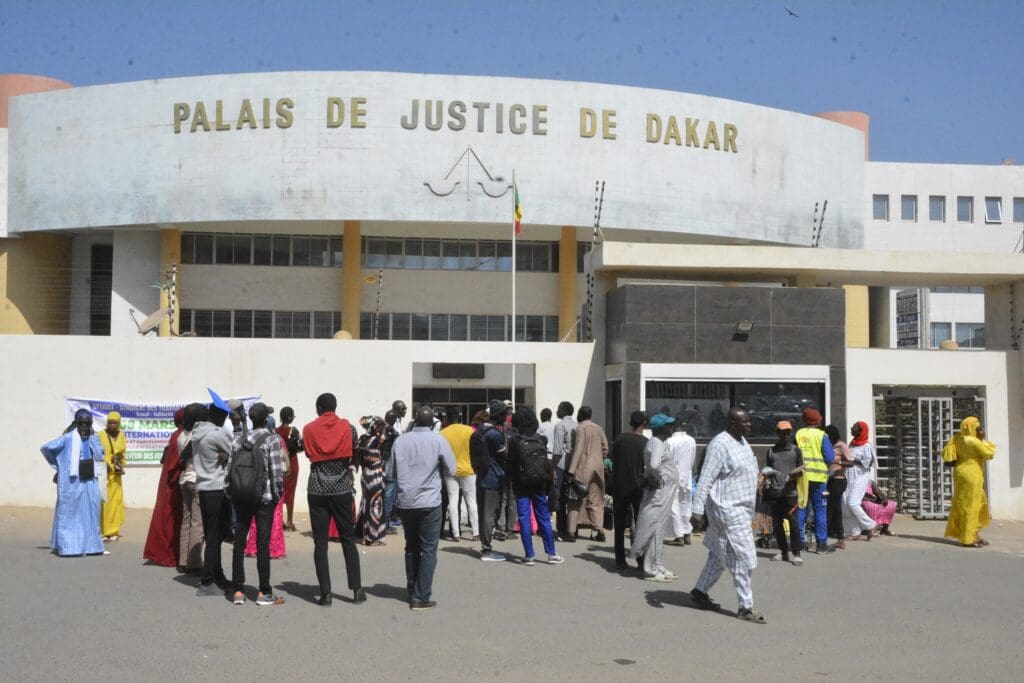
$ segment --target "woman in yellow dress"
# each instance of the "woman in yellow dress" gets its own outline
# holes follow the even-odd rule
[[[107,468],[107,499],[102,505],[101,520],[101,531],[104,541],[113,542],[119,539],[125,516],[125,510],[122,483],[126,450],[126,441],[124,433],[121,429],[121,415],[116,412],[110,412],[107,417],[107,426],[105,431],[100,434],[100,441],[104,449]]]
[[[947,442],[942,452],[944,463],[955,466],[953,478],[953,497],[945,536],[957,539],[963,547],[981,547],[989,544],[979,536],[980,529],[989,526],[990,520],[987,498],[984,489],[984,462],[993,458],[996,445],[984,439],[984,431],[978,419],[972,416],[962,420],[960,431]]]

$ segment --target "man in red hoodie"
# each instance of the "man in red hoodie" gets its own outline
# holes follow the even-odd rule
[[[334,519],[340,536],[346,567],[349,588],[353,591],[353,602],[359,604],[367,599],[361,584],[360,561],[355,542],[353,513],[354,507],[354,455],[357,441],[355,431],[347,420],[336,415],[337,399],[332,393],[323,393],[315,400],[318,418],[303,428],[302,437],[306,454],[311,463],[307,490],[311,524],[314,541],[314,561],[320,589],[319,604],[325,607],[332,605],[330,569],[328,555],[328,536],[330,520]]]

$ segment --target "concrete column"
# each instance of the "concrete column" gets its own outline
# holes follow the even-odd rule
[[[1021,337],[1024,332],[1024,282],[1016,282],[1011,284],[990,285],[985,288],[985,346],[987,350],[1007,351],[1019,349],[1021,345]]]
[[[163,319],[159,325],[158,334],[161,338],[179,334],[179,296],[177,290],[181,284],[181,231],[175,228],[161,229],[160,262],[160,271],[158,275],[158,282],[170,284],[172,267],[175,269],[176,285],[172,301],[172,293],[170,289],[161,289],[159,297],[159,308],[167,307],[172,309],[172,315]]]
[[[575,227],[562,227],[559,245],[559,269],[558,294],[559,338],[572,342],[576,342],[576,336],[574,332],[576,326],[578,305],[577,287],[578,277],[576,264],[577,240]]]
[[[111,337],[137,336],[138,332],[137,322],[141,322],[160,307],[160,291],[154,286],[160,281],[159,268],[161,257],[161,234],[155,230],[137,230],[119,229],[113,231],[113,262],[111,304]],[[135,320],[131,319],[134,310]]]
[[[845,293],[846,344],[846,348],[870,348],[870,335],[869,294],[867,286],[859,285],[843,285]]]
[[[341,300],[342,306],[342,330],[347,331],[353,339],[359,339],[360,329],[360,295],[362,278],[361,269],[361,225],[359,221],[352,221],[344,220]]]

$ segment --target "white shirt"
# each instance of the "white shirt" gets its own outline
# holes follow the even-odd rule
[[[549,461],[552,457],[554,440],[554,424],[550,421],[540,423],[538,430],[541,435],[545,436],[547,440],[548,457]]]
[[[680,483],[687,483],[690,481],[696,450],[696,444],[695,439],[682,431],[672,434],[666,441],[669,450],[676,462],[676,467],[678,471]]]

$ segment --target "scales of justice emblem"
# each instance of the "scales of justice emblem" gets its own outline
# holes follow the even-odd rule
[[[433,195],[440,197],[445,197],[453,194],[460,184],[465,183],[466,201],[470,201],[472,191],[477,187],[487,196],[491,198],[500,198],[506,195],[513,186],[512,182],[501,176],[497,176],[492,174],[471,146],[467,146],[457,158],[442,178],[435,180],[428,180],[423,183]],[[459,166],[465,166],[465,175],[464,180]]]

